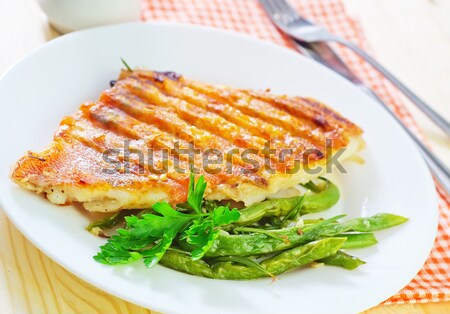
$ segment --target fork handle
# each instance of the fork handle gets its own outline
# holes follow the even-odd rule
[[[367,53],[352,42],[345,40],[336,40],[340,43],[346,46],[351,49],[359,55],[364,59],[372,66],[376,69],[383,75],[392,83],[423,112],[438,126],[444,131],[447,136],[450,136],[450,124],[445,118],[440,115],[434,110],[426,103],[414,93],[391,73],[386,69]]]
[[[397,121],[404,130],[412,139],[415,142],[431,173],[440,185],[447,196],[450,196],[450,171],[442,161],[426,147],[424,143],[419,139],[417,135],[408,128],[403,123],[391,109],[385,105],[381,99],[377,95],[367,88],[367,90],[371,92],[373,97],[377,100],[382,104],[384,109]]]
[[[342,75],[357,86],[357,87],[380,103],[383,107],[400,125],[413,140],[415,142],[431,173],[440,184],[446,194],[450,196],[450,172],[446,165],[435,156],[412,131],[407,128],[403,123],[384,102],[353,73],[342,61],[326,43],[306,43],[292,40],[292,42],[299,51],[308,56],[322,63]]]

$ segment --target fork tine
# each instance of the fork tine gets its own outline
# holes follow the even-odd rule
[[[290,20],[286,15],[284,11],[280,6],[278,0],[267,0],[268,7],[269,5],[271,9],[270,9],[272,17],[276,19],[278,21],[285,25],[289,24]]]
[[[276,1],[281,12],[286,16],[290,23],[291,22],[300,18],[298,14],[292,6],[285,0],[274,0]]]
[[[292,7],[288,3],[283,0],[260,0],[260,2],[271,17],[273,19],[285,25],[287,25],[297,19],[298,15]]]
[[[268,0],[259,0],[259,1],[271,19],[277,23],[287,24],[285,20],[280,13],[279,9],[276,4],[276,1]]]
[[[271,18],[275,18],[276,15],[279,15],[278,12],[277,8],[276,8],[271,0],[259,0],[260,3],[266,11],[270,17]]]

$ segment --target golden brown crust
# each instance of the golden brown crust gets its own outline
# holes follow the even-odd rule
[[[310,162],[323,163],[326,139],[332,139],[333,151],[348,145],[351,138],[360,137],[361,129],[328,107],[310,98],[278,96],[265,92],[210,85],[186,79],[171,72],[162,73],[143,70],[136,70],[132,72],[123,71],[115,86],[104,92],[96,103],[84,103],[76,113],[62,120],[49,149],[39,153],[30,152],[17,162],[12,173],[12,180],[25,188],[50,194],[57,188],[59,195],[49,199],[56,203],[66,203],[74,201],[89,202],[101,207],[99,200],[106,199],[117,201],[118,196],[110,191],[115,190],[124,195],[122,201],[111,207],[113,211],[121,208],[144,207],[143,200],[134,194],[142,193],[148,196],[148,202],[163,199],[175,204],[186,200],[188,173],[179,173],[172,168],[176,164],[188,171],[192,161],[187,156],[178,154],[174,147],[176,141],[181,148],[187,148],[191,142],[200,153],[213,149],[225,153],[235,149],[241,152],[246,149],[252,149],[256,152],[250,156],[262,166],[267,160],[262,152],[269,141],[277,153],[284,149],[289,148],[293,150],[293,155],[282,163],[276,153],[268,159],[276,165],[277,174],[285,175],[286,170],[291,168],[293,159],[304,160],[305,151],[313,149],[315,153],[308,156]],[[215,190],[225,186],[229,189],[236,189],[239,185],[274,190],[272,179],[273,174],[267,174],[262,167],[253,171],[251,165],[237,155],[223,162],[219,174],[202,167],[202,154],[196,154],[193,160],[194,164],[206,178],[209,188],[207,192],[212,195],[222,195]],[[137,154],[130,155],[128,161],[122,152],[126,141],[129,149],[143,152],[144,164]],[[122,150],[107,163],[104,152],[114,149]],[[169,172],[162,174],[158,171],[164,164],[166,151],[169,157]],[[153,155],[153,169],[148,167],[149,149]],[[159,194],[151,198],[150,193]]]

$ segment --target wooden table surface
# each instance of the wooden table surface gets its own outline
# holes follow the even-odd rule
[[[360,20],[377,58],[450,121],[450,18],[450,1],[444,0],[345,0],[348,11]],[[124,301],[99,290],[75,277],[45,256],[18,232],[0,208],[0,313],[62,313],[66,314],[73,313],[93,314],[100,313],[151,313],[150,311]],[[4,73],[11,65],[32,49],[57,36],[49,26],[34,0],[0,0],[0,74]],[[409,106],[433,149],[446,163],[450,166],[450,144],[447,138],[413,107]],[[412,305],[379,306],[364,313],[371,314],[406,313],[410,314],[427,313],[438,314],[450,313],[450,302]]]

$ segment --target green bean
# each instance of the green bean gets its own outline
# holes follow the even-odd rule
[[[203,203],[203,207],[206,211],[207,212],[212,212],[213,210],[221,205],[219,201],[213,200],[204,200]]]
[[[312,226],[306,226],[302,229],[298,227],[294,227],[274,230],[266,230],[258,229],[262,232],[255,232],[248,234],[232,235],[225,233],[219,233],[218,237],[213,243],[209,251],[205,253],[205,257],[230,256],[247,256],[258,255],[276,252],[292,248],[299,245],[318,240],[321,236],[330,226],[335,229],[333,223],[345,215],[341,215],[330,218]],[[187,251],[191,251],[192,247],[184,241],[179,241],[179,245]],[[335,235],[341,232],[336,231]]]
[[[269,276],[269,274],[278,275],[290,270],[330,256],[336,253],[345,241],[345,238],[327,238],[290,249],[283,252],[271,258],[265,260],[259,264],[267,271],[263,271],[257,268],[246,265],[229,262],[222,262],[216,263],[211,266],[202,260],[193,261],[189,255],[174,251],[167,251],[161,260],[160,264],[167,267],[190,274],[200,276],[217,279],[238,280],[246,280],[260,278]]]
[[[303,195],[301,196],[288,198],[272,199],[255,204],[240,210],[241,215],[240,219],[233,225],[240,225],[240,226],[253,224],[265,217],[281,217],[287,215],[301,200],[302,202]],[[303,204],[299,212],[300,215],[317,212],[330,208],[339,201],[339,191],[336,185],[327,180],[325,188],[321,192],[317,193],[308,192],[304,194]]]
[[[189,253],[185,252],[184,253],[177,251],[167,250],[159,262],[159,264],[172,269],[193,275],[204,277],[213,278],[213,272],[211,268],[205,261],[201,259],[197,260],[192,259]]]
[[[103,229],[110,229],[124,222],[125,222],[125,217],[131,215],[135,215],[140,218],[145,214],[149,213],[153,213],[153,209],[143,209],[141,210],[122,210],[115,213],[107,217],[94,221],[88,225],[85,229],[89,231],[96,227]]]
[[[316,224],[324,220],[323,218],[318,218],[320,219],[302,219],[304,225],[309,225]]]
[[[267,200],[259,203],[254,204],[250,206],[240,210],[241,215],[238,221],[233,224],[235,225],[243,226],[252,224],[260,220],[264,217],[280,217],[285,215],[294,208],[295,205],[301,200],[302,196],[297,197],[285,198]]]
[[[342,248],[345,249],[351,249],[368,247],[374,245],[378,242],[373,233],[353,233],[349,234],[343,233],[345,234],[340,234],[336,236],[339,237],[344,237],[347,239]]]
[[[314,213],[322,211],[327,209],[331,207],[337,203],[340,197],[340,193],[338,187],[330,181],[326,179],[322,178],[321,179],[326,181],[325,189],[318,193],[314,193],[308,192],[305,194],[305,198],[303,206],[299,214],[304,215],[310,213]]]
[[[352,270],[357,268],[358,267],[363,264],[365,264],[365,262],[356,257],[355,257],[344,252],[340,250],[338,250],[335,254],[325,258],[317,261],[325,264],[328,265],[336,266],[344,268],[348,270]]]
[[[205,254],[206,257],[230,256],[250,256],[271,253],[290,248],[296,245],[312,241],[318,238],[310,235],[309,233],[305,235],[299,235],[298,228],[294,227],[292,228],[288,228],[270,231],[266,231],[263,233],[256,233],[235,235],[231,235],[221,232],[213,243],[210,249]],[[179,245],[185,250],[192,251],[192,246],[184,241],[179,241]]]
[[[216,264],[219,262],[232,262],[247,266],[254,269],[261,271],[265,273],[272,278],[275,279],[275,276],[266,269],[259,264],[256,260],[250,257],[227,256],[226,256],[222,257],[218,257],[213,259],[209,261],[209,264]]]
[[[337,223],[329,224],[323,231],[321,236],[324,237],[335,236],[341,233],[353,231],[356,232],[372,232],[381,230],[396,226],[405,222],[409,219],[407,218],[393,214],[385,213],[380,213],[370,217],[363,217],[351,219],[342,223]],[[308,228],[315,225],[307,225]]]
[[[363,217],[352,219],[348,221],[343,223],[349,231],[350,230],[360,232],[372,232],[381,230],[389,228],[394,226],[399,225],[407,221],[408,218],[400,216],[394,214],[384,213],[380,213],[370,217]]]
[[[258,255],[276,252],[288,249],[298,245],[317,240],[323,238],[336,236],[342,233],[353,231],[360,232],[370,232],[385,229],[399,224],[407,220],[406,218],[391,214],[378,214],[374,216],[365,218],[355,218],[342,223],[336,223],[336,220],[344,216],[337,216],[312,225],[307,225],[300,228],[296,227],[286,228],[274,230],[266,230],[262,233],[255,233],[235,235],[224,233],[220,233],[205,256],[209,257],[226,256],[245,256]],[[179,243],[182,248],[188,250],[193,250],[187,243],[180,241]]]
[[[280,223],[282,227],[286,226],[292,222],[293,222],[297,221],[300,215],[300,211],[302,210],[305,198],[305,196],[303,196],[299,198],[297,203],[295,205],[284,217],[281,221]]]
[[[262,262],[261,266],[267,269],[271,274],[277,275],[292,269],[332,255],[336,253],[345,241],[345,238],[328,238],[309,243],[302,246],[298,246],[292,249],[284,251],[277,255]]]
[[[301,184],[301,185],[309,190],[310,190],[315,193],[318,193],[322,191],[323,189],[323,187],[317,185],[312,181],[310,181],[304,184]],[[327,180],[322,178],[320,179],[323,179],[325,181]]]
[[[119,211],[109,216],[95,221],[91,223],[85,228],[87,231],[91,231],[92,229],[97,227],[103,229],[109,229],[119,224],[124,221],[124,218],[126,214],[125,211]]]

